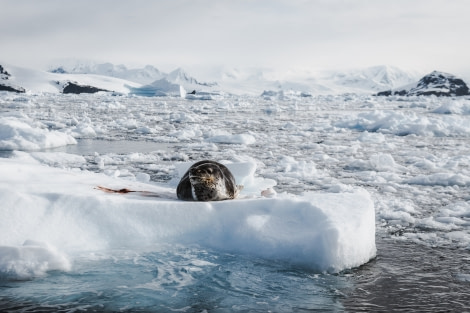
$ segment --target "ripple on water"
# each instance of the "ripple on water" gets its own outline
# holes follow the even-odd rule
[[[470,272],[470,251],[461,249],[433,248],[398,240],[388,239],[377,239],[377,258],[371,262],[351,272],[351,282],[355,287],[348,291],[343,303],[347,311],[396,312],[465,312],[470,310],[470,282],[458,278]]]
[[[177,247],[167,246],[152,252],[118,251],[107,254],[77,258],[72,271],[68,273],[50,273],[45,277],[23,282],[11,282],[5,281],[1,282],[0,310],[22,310],[26,312],[43,312],[49,310],[56,312],[76,311],[125,312],[168,312],[177,310],[183,312],[243,312],[254,311],[291,312],[296,311],[337,312],[342,310],[341,299],[344,295],[339,290],[349,287],[346,276],[315,273],[292,267],[287,263],[191,247],[179,246]]]

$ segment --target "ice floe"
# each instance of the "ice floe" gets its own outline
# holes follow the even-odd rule
[[[6,275],[16,271],[18,277],[25,278],[27,274],[36,275],[36,267],[25,270],[22,264],[36,258],[40,264],[44,258],[50,258],[51,267],[44,270],[67,270],[66,261],[61,261],[65,254],[71,256],[84,251],[96,251],[126,247],[138,248],[157,243],[174,243],[195,244],[233,253],[250,254],[284,261],[321,271],[336,272],[363,264],[375,256],[375,221],[374,206],[369,194],[365,190],[357,189],[344,193],[306,193],[301,196],[279,194],[266,198],[260,194],[273,181],[261,181],[260,188],[256,188],[260,179],[252,176],[256,167],[253,163],[228,164],[239,180],[247,185],[245,192],[237,200],[214,202],[187,202],[176,200],[173,187],[130,181],[85,171],[52,168],[41,164],[28,154],[17,153],[16,157],[0,160],[0,169],[3,174],[0,180],[0,195],[2,202],[0,225],[0,251],[4,251],[9,260],[0,263],[1,274]],[[23,248],[22,243],[30,239],[41,241],[59,250],[57,255],[50,250]],[[146,192],[127,194],[109,194],[97,189],[98,184],[114,188],[124,187],[134,190]]]

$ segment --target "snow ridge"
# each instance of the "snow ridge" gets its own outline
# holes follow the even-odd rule
[[[129,69],[123,65],[115,65],[111,63],[94,64],[80,63],[75,63],[77,64],[67,66],[65,65],[61,65],[53,68],[48,72],[62,74],[68,73],[73,74],[92,74],[104,76],[108,76],[127,80],[142,84],[146,84],[162,78],[166,75],[156,68],[150,65],[145,66],[144,68],[136,69]]]

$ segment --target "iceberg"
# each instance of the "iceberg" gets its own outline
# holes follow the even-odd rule
[[[306,193],[302,195],[276,194],[264,198],[256,187],[260,180],[252,177],[236,177],[248,185],[245,192],[236,200],[212,202],[187,202],[177,200],[173,186],[131,181],[75,169],[62,169],[49,167],[41,164],[26,152],[15,152],[15,157],[8,159],[0,159],[0,196],[2,203],[0,210],[0,251],[11,251],[25,248],[21,245],[32,238],[58,250],[38,250],[39,255],[60,259],[66,256],[72,257],[85,251],[105,251],[121,248],[138,249],[161,243],[170,244],[196,245],[233,253],[248,254],[281,261],[319,271],[336,273],[348,268],[360,266],[376,256],[374,205],[368,192],[362,189],[341,193]],[[253,175],[253,163],[234,163],[231,168],[247,175]],[[96,187],[105,186],[111,188],[127,188],[136,192],[126,194],[106,193]],[[62,260],[53,269],[68,270],[67,262]],[[26,262],[20,256],[16,258],[18,264]],[[260,182],[260,186],[265,189],[266,183]],[[0,265],[0,271],[5,271],[6,267]],[[23,278],[25,270],[17,274]],[[8,269],[17,268],[11,264]]]

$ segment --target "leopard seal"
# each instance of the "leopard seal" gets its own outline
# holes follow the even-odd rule
[[[177,196],[179,200],[194,201],[215,201],[233,199],[237,197],[243,186],[237,185],[233,176],[229,169],[221,163],[209,160],[204,160],[195,163],[188,169],[181,179],[177,187]]]

